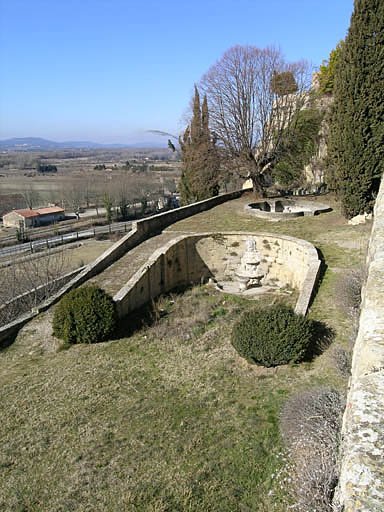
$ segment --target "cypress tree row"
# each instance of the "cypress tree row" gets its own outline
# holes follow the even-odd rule
[[[350,26],[336,65],[334,88],[334,104],[331,116],[328,146],[331,168],[327,183],[331,189],[335,190],[342,203],[344,214],[349,218],[360,213],[371,211],[379,186],[384,167],[384,0],[355,0]]]
[[[207,99],[208,98],[204,97],[203,103],[200,107],[200,98],[196,85],[195,92],[193,110],[193,116],[190,125],[186,129],[182,138],[178,138],[181,149],[182,163],[182,174],[179,188],[183,205],[208,198],[218,194],[219,190],[219,157],[215,142],[211,136],[209,128],[209,119]]]

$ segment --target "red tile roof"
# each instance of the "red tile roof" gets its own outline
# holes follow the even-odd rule
[[[36,210],[37,213],[41,215],[57,213],[64,213],[64,209],[59,207],[47,207],[45,208],[40,208]]]
[[[16,213],[24,217],[25,218],[34,217],[42,215],[47,215],[57,213],[64,213],[64,209],[59,207],[45,207],[47,208],[42,208],[34,210],[28,208],[24,209],[17,209],[11,211],[6,214],[7,215],[11,213]]]
[[[26,218],[31,217],[38,216],[39,214],[39,213],[31,209],[27,209],[29,208],[25,209],[14,210],[11,212],[8,213],[16,213]]]

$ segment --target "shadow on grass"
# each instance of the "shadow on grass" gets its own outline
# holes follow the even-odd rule
[[[304,361],[308,362],[313,360],[315,357],[320,355],[327,350],[332,343],[334,339],[335,335],[335,331],[324,323],[316,320],[312,320],[312,340],[309,346],[305,355]]]
[[[117,340],[122,338],[126,338],[131,336],[135,333],[146,327],[150,327],[156,322],[157,318],[155,308],[153,304],[148,304],[132,312],[124,317],[118,320],[118,324],[112,339]]]
[[[13,344],[16,338],[19,331],[18,329],[14,329],[16,330],[5,339],[1,341],[0,342],[0,352],[7,349],[9,347]]]
[[[154,325],[162,318],[168,315],[170,311],[160,309],[157,305],[157,300],[159,297],[155,299],[118,320],[118,324],[112,339],[116,340],[129,337],[144,328],[150,327]],[[161,297],[169,297],[172,302],[174,301],[170,298],[184,293],[189,289],[193,288],[194,285],[187,285],[174,288],[170,294],[161,295]]]

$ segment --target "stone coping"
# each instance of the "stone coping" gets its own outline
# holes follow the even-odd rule
[[[158,214],[132,223],[132,230],[124,236],[109,248],[95,260],[86,266],[56,294],[43,304],[39,305],[35,310],[35,313],[28,314],[28,320],[24,319],[25,315],[7,325],[0,327],[0,344],[11,336],[29,320],[55,303],[66,293],[72,289],[79,286],[89,279],[102,271],[118,259],[128,251],[156,233],[160,232],[166,227],[178,221],[188,217],[207,210],[225,202],[240,197],[244,193],[249,191],[249,189],[244,189],[218,195],[211,198],[182,207]]]
[[[0,346],[4,341],[15,333],[27,322],[36,316],[41,312],[44,311],[59,300],[63,294],[69,291],[70,284],[77,276],[83,272],[85,267],[80,267],[56,279],[55,282],[64,283],[61,289],[55,294],[54,294],[48,299],[41,303],[30,311],[24,312],[17,318],[7,324],[0,327]],[[40,292],[43,293],[47,285],[41,285],[35,289],[18,296],[1,306],[2,309],[18,303],[22,304],[29,295],[35,294]]]
[[[150,281],[149,273],[160,260],[174,247],[186,241],[193,241],[196,243],[203,238],[219,236],[251,236],[272,240],[284,240],[292,242],[300,247],[306,252],[308,259],[308,266],[295,308],[296,313],[305,315],[309,307],[312,298],[319,274],[321,263],[316,249],[311,243],[301,239],[285,235],[277,235],[269,233],[259,232],[201,232],[181,235],[165,244],[156,250],[153,254],[120,290],[116,293],[114,297],[120,316],[123,316],[128,311],[122,305],[129,295],[134,293],[139,283]],[[166,289],[166,284],[161,293],[169,292],[171,288]],[[144,280],[147,273],[148,275],[148,280]],[[149,297],[154,299],[156,294]],[[198,280],[200,282],[200,275]]]

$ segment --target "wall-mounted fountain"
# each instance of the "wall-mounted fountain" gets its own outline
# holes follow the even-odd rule
[[[235,279],[239,284],[239,291],[242,292],[250,288],[261,286],[261,281],[264,276],[264,273],[260,267],[261,258],[256,246],[256,240],[250,237],[246,239],[246,249],[243,255],[239,266],[235,273]]]

